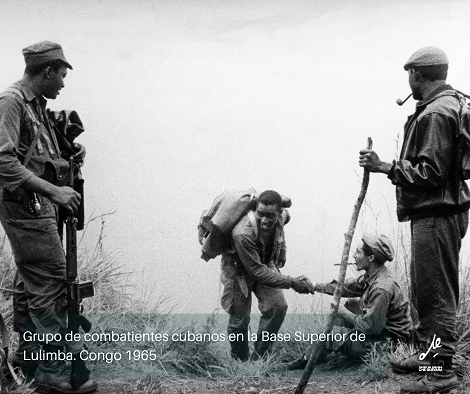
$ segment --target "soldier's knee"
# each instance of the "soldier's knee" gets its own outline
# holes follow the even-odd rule
[[[248,314],[231,314],[229,319],[228,328],[229,332],[235,332],[247,329],[250,322],[250,315]]]
[[[285,301],[279,305],[279,309],[278,313],[282,314],[286,314],[288,309],[288,305]]]
[[[282,301],[272,304],[270,310],[266,313],[280,315],[284,315],[287,313],[288,305],[285,301],[284,299],[283,301]]]
[[[355,359],[359,359],[366,354],[369,347],[367,343],[360,341],[354,341],[348,340],[345,344],[341,349],[342,353],[350,357]]]

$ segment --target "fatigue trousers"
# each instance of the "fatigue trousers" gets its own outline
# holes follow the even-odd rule
[[[439,216],[416,219],[411,219],[411,265],[410,269],[411,283],[411,300],[417,312],[419,321],[417,329],[417,334],[422,347],[429,348],[434,335],[441,340],[441,347],[430,352],[443,357],[452,357],[455,353],[457,338],[455,330],[456,316],[459,299],[459,255],[462,239],[466,233],[468,225],[468,211],[462,213],[446,216]]]
[[[377,337],[379,336],[373,337],[365,334],[365,340],[357,340],[362,333],[356,329],[343,326],[334,325],[328,334],[332,334],[333,339],[328,338],[323,343],[323,349],[320,355],[320,358],[332,352],[340,352],[352,359],[356,360],[361,359],[373,345],[376,342],[380,342],[387,343],[387,336]],[[311,344],[305,352],[307,359],[309,359],[318,343]]]
[[[232,358],[239,359],[245,361],[249,359],[248,328],[250,321],[250,316],[253,292],[258,300],[258,307],[261,313],[257,334],[257,338],[254,344],[254,348],[256,353],[255,358],[262,357],[269,351],[273,344],[270,340],[263,341],[263,332],[268,333],[264,335],[277,334],[284,320],[288,306],[283,293],[282,289],[269,287],[246,275],[241,275],[234,262],[226,262],[222,259],[222,281],[224,288],[221,303],[226,312],[229,314],[229,319],[227,331],[228,335],[233,335],[236,340],[230,341],[231,351]],[[269,267],[274,270],[278,270],[273,263]]]
[[[31,352],[39,350],[40,341],[24,342],[22,336],[25,331],[36,333],[41,337],[47,333],[61,334],[51,341],[47,344],[58,348],[67,345],[66,351],[76,352],[78,344],[67,344],[64,338],[67,326],[66,279],[66,267],[64,251],[58,234],[56,206],[47,198],[41,197],[41,211],[38,216],[29,211],[27,198],[2,191],[0,206],[0,220],[10,242],[18,271],[14,299],[14,329],[20,333],[20,348]],[[51,376],[51,379],[58,379],[65,365],[58,365],[57,362],[43,361],[38,368],[42,375]]]

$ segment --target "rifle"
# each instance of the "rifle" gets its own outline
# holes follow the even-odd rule
[[[74,142],[75,138],[79,136],[84,131],[83,124],[77,112],[72,110],[53,111],[47,110],[48,116],[53,125],[54,134],[60,149],[62,158],[69,160],[75,153]],[[74,179],[73,188],[81,195],[81,199],[77,214],[77,230],[83,230],[85,218],[84,215],[84,181],[81,175],[81,171],[79,167],[75,166],[73,172]],[[63,209],[59,209],[59,234],[62,241],[63,236],[63,225],[68,216],[67,212]]]
[[[66,268],[67,280],[68,330],[77,333],[80,325],[85,332],[90,332],[92,325],[90,321],[84,317],[81,313],[83,309],[81,303],[83,299],[94,296],[94,287],[92,281],[85,281],[80,283],[78,278],[77,259],[77,219],[74,213],[66,218]],[[74,179],[75,169],[74,156],[71,156],[69,161],[70,167],[70,187],[74,188]]]

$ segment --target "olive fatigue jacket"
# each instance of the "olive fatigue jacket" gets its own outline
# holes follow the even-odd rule
[[[405,294],[386,266],[383,265],[369,277],[366,273],[356,279],[348,279],[344,282],[342,297],[360,297],[359,302],[360,313],[352,316],[353,327],[367,335],[376,336],[389,336],[393,339],[404,339],[410,337],[411,321],[409,311],[409,303]],[[316,284],[315,290],[332,295],[336,287],[336,281],[325,284]]]

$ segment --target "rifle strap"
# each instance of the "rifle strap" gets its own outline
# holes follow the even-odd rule
[[[19,97],[23,103],[31,119],[34,131],[35,136],[30,146],[29,147],[22,164],[26,167],[30,160],[35,148],[38,147],[39,154],[43,154],[43,148],[42,144],[40,140],[41,132],[39,132],[39,127],[40,123],[37,119],[31,107],[20,90],[14,87],[8,87],[1,95],[0,93],[0,98],[7,96],[18,98]]]
[[[259,236],[258,235],[258,229],[254,212],[255,211],[251,210],[247,212],[249,213],[247,214],[251,224],[252,224],[255,233],[255,237]]]

